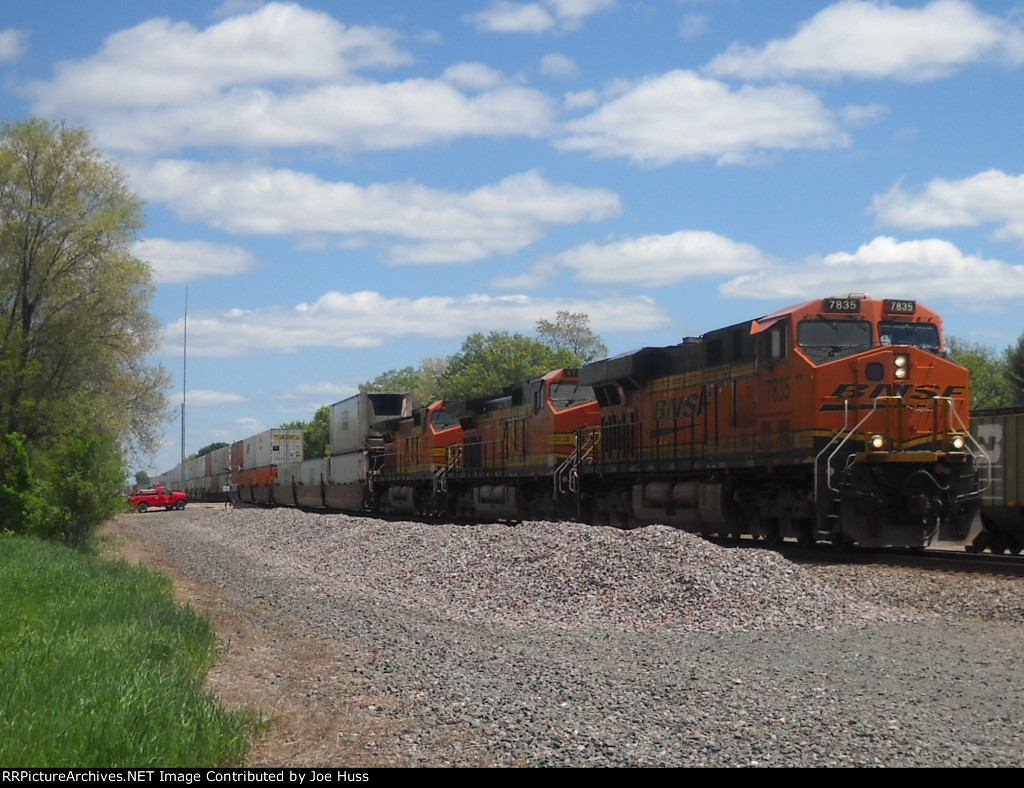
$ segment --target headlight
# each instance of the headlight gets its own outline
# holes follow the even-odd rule
[[[950,440],[950,444],[951,448],[955,451],[960,451],[964,449],[965,445],[965,438],[961,435],[953,435]]]
[[[909,369],[909,358],[905,355],[896,355],[894,358],[894,377],[901,380],[907,377]]]
[[[872,450],[879,451],[885,448],[886,440],[884,436],[880,434],[873,434],[868,441],[868,445]]]

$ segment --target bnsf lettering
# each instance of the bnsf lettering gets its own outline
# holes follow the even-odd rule
[[[830,396],[839,399],[856,399],[865,398],[872,399],[884,396],[899,396],[905,399],[918,400],[928,400],[938,396],[947,397],[953,397],[962,396],[965,392],[966,387],[962,385],[950,385],[940,391],[940,386],[932,384],[924,384],[916,386],[912,384],[893,384],[883,383],[877,384],[873,387],[869,384],[841,383],[835,389]]]
[[[693,416],[703,413],[704,398],[701,393],[692,393],[687,395],[669,399],[660,400],[654,404],[653,414],[655,419],[659,420],[668,418],[672,419]]]

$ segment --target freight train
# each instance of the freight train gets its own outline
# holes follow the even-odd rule
[[[199,499],[224,497],[259,504],[474,520],[564,519],[627,528],[660,522],[702,534],[815,544],[910,547],[972,545],[981,527],[980,506],[991,475],[987,456],[968,428],[969,372],[946,355],[939,316],[913,300],[873,298],[853,294],[814,300],[664,347],[651,347],[519,383],[493,396],[414,408],[410,393],[361,393],[330,408],[330,452],[325,458],[302,459],[299,433],[273,429],[181,466],[161,477]]]

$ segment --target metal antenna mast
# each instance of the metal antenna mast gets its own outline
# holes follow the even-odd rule
[[[184,328],[183,349],[183,383],[181,413],[181,453],[182,473],[184,479],[185,445],[186,447],[185,432],[185,415],[186,393],[187,367],[187,326],[188,304],[188,286],[186,282],[185,295]]]

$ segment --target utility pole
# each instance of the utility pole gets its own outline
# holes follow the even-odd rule
[[[187,329],[188,307],[188,286],[186,282],[185,295],[184,326],[183,349],[183,374],[181,414],[181,461],[182,485],[184,484],[185,468],[184,469],[186,440],[185,425],[186,388],[187,374]]]

